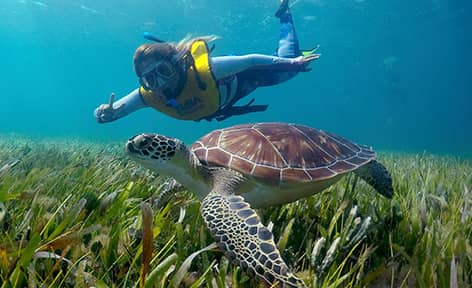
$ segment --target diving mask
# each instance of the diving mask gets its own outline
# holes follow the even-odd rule
[[[165,60],[159,61],[144,73],[142,75],[139,79],[141,84],[145,89],[149,90],[153,90],[157,88],[164,90],[170,85],[173,79],[178,76],[177,70],[174,64],[169,61]]]

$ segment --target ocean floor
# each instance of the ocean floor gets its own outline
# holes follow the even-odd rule
[[[133,287],[141,285],[147,287],[256,287],[258,283],[228,261],[218,249],[199,251],[214,242],[199,215],[199,202],[189,191],[181,192],[159,207],[154,204],[165,178],[151,173],[128,160],[124,153],[123,143],[97,143],[56,139],[31,139],[4,135],[0,139],[0,279],[1,287]],[[259,210],[262,222],[271,228],[282,256],[291,269],[311,287],[470,287],[472,283],[472,163],[466,159],[426,154],[412,154],[379,152],[378,160],[388,168],[393,178],[395,193],[393,201],[379,195],[368,185],[351,174],[320,194],[287,205]]]

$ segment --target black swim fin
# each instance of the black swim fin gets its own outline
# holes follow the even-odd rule
[[[278,9],[275,14],[275,17],[279,18],[285,13],[289,10],[289,6],[288,4],[289,0],[282,0],[280,5]]]

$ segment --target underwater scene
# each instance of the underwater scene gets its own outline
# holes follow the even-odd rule
[[[463,0],[376,1],[372,0],[114,0],[0,0],[1,105],[0,110],[0,288],[23,287],[472,287],[472,103],[472,2]]]

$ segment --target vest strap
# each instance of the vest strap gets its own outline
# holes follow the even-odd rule
[[[222,121],[232,116],[242,115],[247,113],[260,112],[265,111],[268,107],[268,105],[251,105],[256,99],[251,99],[247,104],[239,106],[233,106],[238,99],[232,103],[230,103],[225,107],[219,110],[213,114],[207,117],[204,117],[200,119],[196,120],[197,121],[204,119],[208,121],[212,121],[214,119],[218,121]]]

